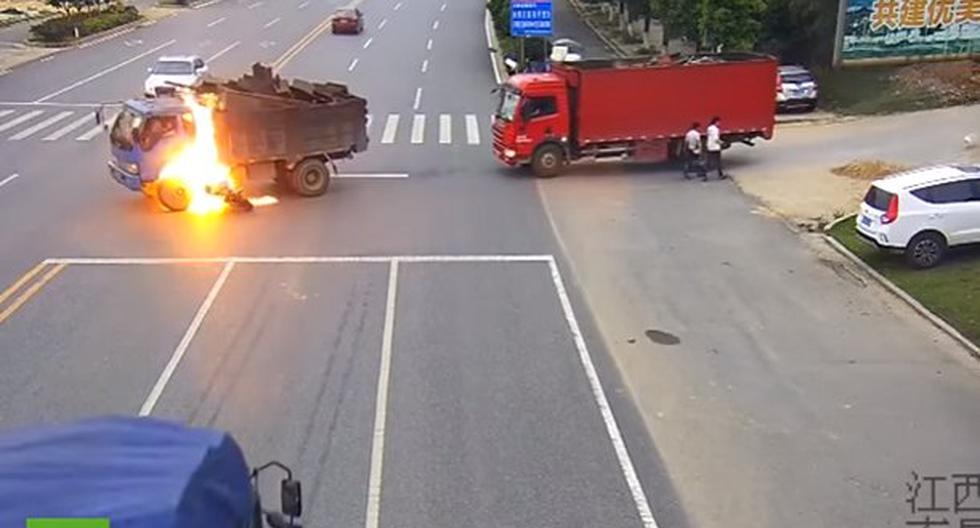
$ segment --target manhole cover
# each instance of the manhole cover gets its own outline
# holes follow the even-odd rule
[[[646,337],[650,339],[654,343],[664,345],[675,345],[680,343],[680,339],[676,336],[668,332],[656,330],[646,330],[645,333]]]

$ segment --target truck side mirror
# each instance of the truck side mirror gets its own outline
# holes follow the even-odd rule
[[[288,478],[281,481],[281,507],[283,514],[292,517],[299,517],[302,513],[302,494],[300,481],[294,480]]]

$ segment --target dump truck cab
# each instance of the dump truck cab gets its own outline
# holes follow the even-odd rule
[[[534,73],[512,75],[499,91],[500,96],[495,116],[493,130],[494,141],[493,145],[495,157],[509,165],[527,164],[532,158],[536,150],[546,144],[559,145],[564,151],[569,148],[570,126],[571,128],[568,94],[565,79],[553,73]]]
[[[108,164],[111,176],[117,182],[134,191],[148,192],[150,187],[158,179],[161,168],[173,153],[180,150],[194,135],[195,129],[193,115],[179,98],[160,98],[158,99],[131,100],[124,103],[120,112],[110,126],[110,140],[111,158]]]

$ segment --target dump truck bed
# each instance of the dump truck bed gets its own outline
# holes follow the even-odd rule
[[[667,63],[652,62],[648,59],[580,62],[554,65],[553,72],[564,78],[570,88],[577,142],[581,145],[628,140],[644,140],[682,137],[692,122],[699,121],[705,125],[712,116],[721,116],[723,133],[753,135],[771,138],[774,126],[777,62],[769,57],[751,54],[726,54],[696,57]]]
[[[333,159],[347,157],[366,150],[368,145],[366,100],[350,94],[345,86],[331,83],[321,84],[295,80],[289,83],[271,75],[271,70],[260,65],[253,65],[253,73],[237,80],[206,84],[201,92],[217,94],[218,104],[214,113],[216,138],[223,161],[233,166],[283,161],[291,165],[307,157],[323,155]]]

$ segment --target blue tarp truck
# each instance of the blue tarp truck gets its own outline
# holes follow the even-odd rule
[[[367,149],[367,101],[348,92],[347,86],[334,83],[315,83],[299,80],[287,82],[274,75],[270,68],[255,63],[251,73],[230,81],[209,80],[187,92],[216,101],[213,113],[215,138],[221,161],[232,169],[235,182],[246,188],[260,181],[274,180],[303,196],[319,196],[327,191],[331,175],[335,173],[335,160],[348,158]],[[115,181],[131,190],[157,197],[168,210],[184,210],[190,201],[185,189],[159,185],[160,171],[166,163],[196,132],[194,118],[181,97],[128,100],[110,126],[111,157],[108,170]],[[101,123],[103,111],[96,114]]]
[[[301,487],[285,466],[274,462],[250,472],[240,447],[228,433],[149,418],[107,417],[86,420],[65,425],[49,425],[0,433],[0,527],[25,528],[28,519],[107,519],[113,528],[298,528],[302,508]],[[259,474],[273,467],[280,469],[287,475],[280,482],[281,512],[263,511],[258,484]]]

